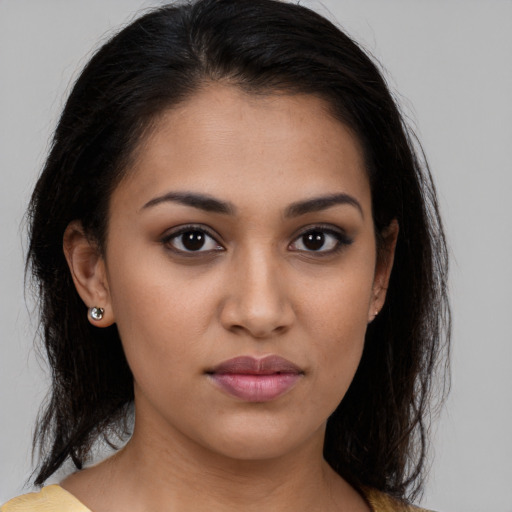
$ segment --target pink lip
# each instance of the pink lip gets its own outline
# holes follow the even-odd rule
[[[207,372],[213,382],[225,392],[237,398],[250,402],[265,402],[275,399],[289,391],[303,375],[303,371],[293,363],[281,357],[273,355],[261,359],[257,359],[250,356],[243,356],[231,359],[224,362]]]

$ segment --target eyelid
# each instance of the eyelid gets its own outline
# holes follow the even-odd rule
[[[164,245],[171,251],[179,255],[190,257],[209,254],[226,250],[223,244],[219,240],[220,236],[211,228],[203,224],[186,224],[172,228],[160,237],[160,242]],[[319,257],[331,255],[340,251],[345,247],[353,243],[353,239],[340,227],[329,224],[313,224],[302,228],[294,234],[292,241],[288,246],[288,248],[295,243],[301,237],[311,232],[321,232],[334,237],[338,240],[335,248],[329,250],[323,251],[296,249],[291,249],[293,251],[305,253]],[[170,241],[189,231],[199,231],[204,233],[216,243],[218,247],[214,249],[193,251],[182,250],[172,246]]]
[[[295,234],[291,243],[288,247],[297,241],[298,239],[311,232],[321,232],[333,236],[337,239],[337,246],[333,249],[325,251],[303,250],[297,250],[297,252],[305,253],[309,255],[313,255],[321,257],[334,254],[340,251],[345,247],[353,243],[353,238],[347,235],[347,233],[342,228],[328,224],[314,224],[305,227]]]
[[[187,224],[173,228],[160,237],[160,242],[174,253],[188,257],[209,254],[223,250],[225,250],[224,246],[218,240],[220,237],[210,228],[202,224]],[[191,251],[182,250],[172,246],[170,243],[173,239],[177,238],[181,235],[191,231],[196,231],[203,232],[217,244],[220,249]]]

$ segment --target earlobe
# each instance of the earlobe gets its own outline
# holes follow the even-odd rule
[[[93,325],[100,327],[106,327],[113,324],[115,320],[112,310],[108,282],[104,260],[97,244],[88,237],[79,221],[73,221],[66,228],[63,238],[63,250],[77,291],[88,309],[87,317]]]
[[[369,310],[368,322],[373,321],[383,307],[385,300],[393,265],[395,252],[399,230],[399,226],[397,220],[393,219],[389,225],[383,230],[381,246],[378,251],[373,287],[372,299]]]

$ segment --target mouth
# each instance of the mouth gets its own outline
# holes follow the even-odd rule
[[[266,402],[276,399],[291,390],[305,373],[302,369],[280,356],[272,355],[259,359],[249,356],[237,357],[223,362],[206,372],[213,383],[224,392],[232,396],[247,402]]]

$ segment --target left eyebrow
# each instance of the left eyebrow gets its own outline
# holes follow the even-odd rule
[[[337,205],[350,205],[356,208],[364,219],[364,214],[361,204],[354,197],[344,193],[330,195],[317,197],[293,203],[285,210],[285,218],[295,217],[309,213],[321,211]]]

